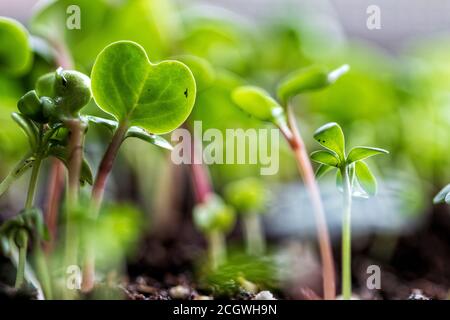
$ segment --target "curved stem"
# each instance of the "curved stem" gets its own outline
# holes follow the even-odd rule
[[[106,183],[113,166],[116,157],[128,129],[127,123],[121,123],[117,129],[102,159],[93,185],[89,210],[90,217],[93,223],[97,220],[104,194]],[[92,244],[88,239],[86,249],[86,255],[84,261],[82,288],[83,291],[89,291],[93,289],[95,277],[95,252]]]
[[[342,295],[344,300],[349,300],[352,294],[351,275],[351,213],[352,193],[350,180],[347,167],[341,168],[341,172],[343,179],[343,191],[344,198],[343,211],[342,234]]]
[[[288,141],[294,154],[299,172],[303,179],[308,192],[312,204],[316,222],[317,233],[321,257],[322,265],[324,299],[329,300],[334,300],[336,295],[334,262],[328,228],[319,189],[315,178],[313,169],[304,143],[297,126],[294,114],[289,104],[287,107],[290,132],[285,129],[279,128]]]

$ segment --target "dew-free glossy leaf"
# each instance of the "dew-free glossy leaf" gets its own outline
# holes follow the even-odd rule
[[[335,168],[327,165],[320,164],[317,169],[315,173],[315,174],[316,179],[319,179],[325,175],[325,174],[334,169]]]
[[[339,164],[339,159],[332,153],[328,151],[323,150],[312,152],[310,156],[312,160],[318,163],[328,165],[328,166],[337,167]]]
[[[436,204],[445,202],[450,203],[450,184],[449,184],[446,186],[434,197],[433,202],[434,203]]]
[[[337,154],[341,160],[344,159],[345,149],[345,144],[344,135],[342,130],[340,126],[336,123],[332,122],[324,125],[315,131],[314,135],[314,139],[320,143],[321,145]]]
[[[172,146],[167,140],[160,136],[148,133],[148,132],[141,128],[136,126],[132,126],[134,127],[129,128],[126,134],[125,138],[134,137],[150,143],[159,147],[169,150],[173,150]]]
[[[0,16],[0,71],[17,76],[21,75],[28,71],[32,61],[32,52],[29,40],[29,36],[26,30],[18,21],[8,18]]]
[[[232,93],[232,99],[242,110],[254,117],[262,121],[268,121],[277,124],[281,122],[285,122],[285,116],[283,108],[263,89],[253,86],[243,86],[235,89]]]
[[[390,153],[386,150],[378,148],[361,146],[362,147],[356,147],[352,148],[347,157],[347,163],[349,164],[358,161],[380,154],[386,154]]]
[[[118,126],[118,122],[113,120],[107,119],[100,117],[93,116],[90,115],[82,116],[82,118],[86,121],[99,125],[101,125],[107,128],[113,132],[115,131]]]
[[[278,97],[284,104],[291,98],[299,94],[309,91],[318,90],[328,86],[337,80],[343,73],[347,72],[349,68],[347,64],[329,73],[327,69],[321,66],[314,66],[298,70],[287,76],[279,85],[277,92]]]
[[[369,168],[364,162],[360,161],[356,162],[355,163],[355,173],[360,186],[368,195],[372,196],[376,194],[377,190],[377,184],[376,179],[372,173]]]
[[[97,56],[92,72],[92,91],[97,105],[106,112],[112,115],[120,122],[125,122],[131,126],[138,126],[156,134],[162,134],[174,130],[186,120],[192,110],[195,101],[196,89],[194,77],[188,67],[179,61],[165,61],[155,64],[150,62],[144,49],[136,43],[129,41],[120,41],[109,45]]]

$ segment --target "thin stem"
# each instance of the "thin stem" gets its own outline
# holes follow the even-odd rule
[[[15,283],[15,287],[16,289],[20,288],[23,284],[25,279],[25,270],[27,255],[28,239],[28,235],[26,231],[24,230],[19,230],[21,239],[22,237],[23,242],[19,247],[19,257],[18,261],[16,279]]]
[[[247,247],[247,253],[251,255],[260,255],[264,253],[266,245],[262,230],[261,221],[260,216],[256,213],[246,213],[243,218],[244,228]]]
[[[33,205],[36,191],[37,183],[39,175],[42,159],[40,155],[37,155],[35,160],[33,166],[32,172],[29,184],[27,196],[25,204],[25,209],[31,209]]]
[[[121,123],[117,129],[102,159],[93,185],[89,210],[90,216],[93,222],[97,220],[104,194],[106,183],[113,166],[116,156],[128,129],[127,123]],[[95,277],[95,254],[93,245],[88,239],[86,249],[86,254],[84,262],[82,288],[83,291],[89,291],[93,289]]]
[[[348,300],[351,299],[352,292],[351,275],[351,216],[352,194],[351,185],[347,167],[342,167],[341,172],[343,179],[343,191],[344,197],[343,212],[342,235],[342,295],[344,300]]]
[[[316,226],[322,264],[324,299],[329,300],[334,300],[336,295],[334,262],[328,228],[320,193],[314,173],[304,142],[299,132],[293,112],[290,106],[287,106],[289,127],[291,131],[287,132],[280,127],[281,131],[288,141],[294,154],[299,172],[303,179],[311,200],[316,221]]]
[[[226,252],[225,239],[223,233],[217,230],[214,230],[208,233],[208,245],[209,255],[211,266],[213,270],[217,269],[226,259]]]
[[[78,238],[77,226],[73,222],[73,217],[77,210],[80,185],[80,176],[83,154],[84,126],[80,119],[71,119],[66,122],[67,127],[69,128],[70,134],[69,146],[68,175],[67,204],[66,235],[66,261],[65,263],[66,267],[77,264]]]
[[[4,179],[0,184],[0,196],[5,192],[6,192],[13,182],[19,178],[23,173],[33,165],[33,159],[31,158],[31,154],[27,154],[13,169]]]

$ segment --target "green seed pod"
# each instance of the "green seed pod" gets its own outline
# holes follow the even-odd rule
[[[71,70],[64,70],[60,68],[56,71],[54,85],[55,101],[58,107],[63,109],[65,114],[72,116],[76,115],[82,107],[84,107],[90,100],[92,95],[91,93],[90,78],[87,76],[79,72]]]
[[[55,96],[55,79],[56,77],[55,72],[50,72],[38,78],[35,85],[35,90],[39,97],[47,97],[54,98]]]
[[[18,102],[18,108],[21,113],[27,117],[37,122],[43,123],[45,120],[40,100],[35,90],[33,90],[26,93]]]
[[[47,122],[51,122],[57,119],[58,115],[57,108],[55,104],[54,100],[48,97],[40,97],[40,102],[42,106],[43,116],[49,121]]]
[[[263,184],[262,181],[256,178],[246,178],[231,183],[226,186],[225,191],[225,197],[228,203],[235,207],[237,211],[243,214],[250,213],[256,213],[261,212],[264,208],[266,204],[268,198],[268,194],[267,190]]]
[[[210,232],[214,230],[225,232],[229,231],[233,226],[235,222],[235,213],[232,207],[226,205],[220,197],[216,195],[212,195],[205,203],[196,206],[193,213],[194,217],[194,221],[197,227],[204,232]]]

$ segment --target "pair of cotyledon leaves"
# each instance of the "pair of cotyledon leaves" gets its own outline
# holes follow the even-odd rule
[[[332,169],[337,169],[336,181],[339,189],[342,189],[342,175],[341,170],[348,170],[353,195],[365,197],[375,195],[377,191],[377,184],[376,179],[364,160],[370,157],[381,154],[386,154],[389,152],[383,149],[364,146],[353,147],[347,155],[345,151],[345,138],[341,127],[336,123],[329,123],[319,128],[314,134],[314,138],[327,150],[316,151],[311,154],[311,159],[320,164],[315,175],[320,177]],[[361,193],[356,190],[354,183],[355,179],[365,193]]]
[[[244,86],[236,88],[232,94],[232,99],[241,109],[259,120],[272,122],[278,126],[282,126],[286,123],[284,107],[290,99],[302,93],[322,89],[334,83],[340,76],[348,71],[348,65],[344,65],[334,71],[328,72],[325,68],[318,66],[314,66],[298,70],[289,75],[282,81],[278,87],[277,92],[278,101],[271,97],[269,93],[259,87],[251,86]]]

